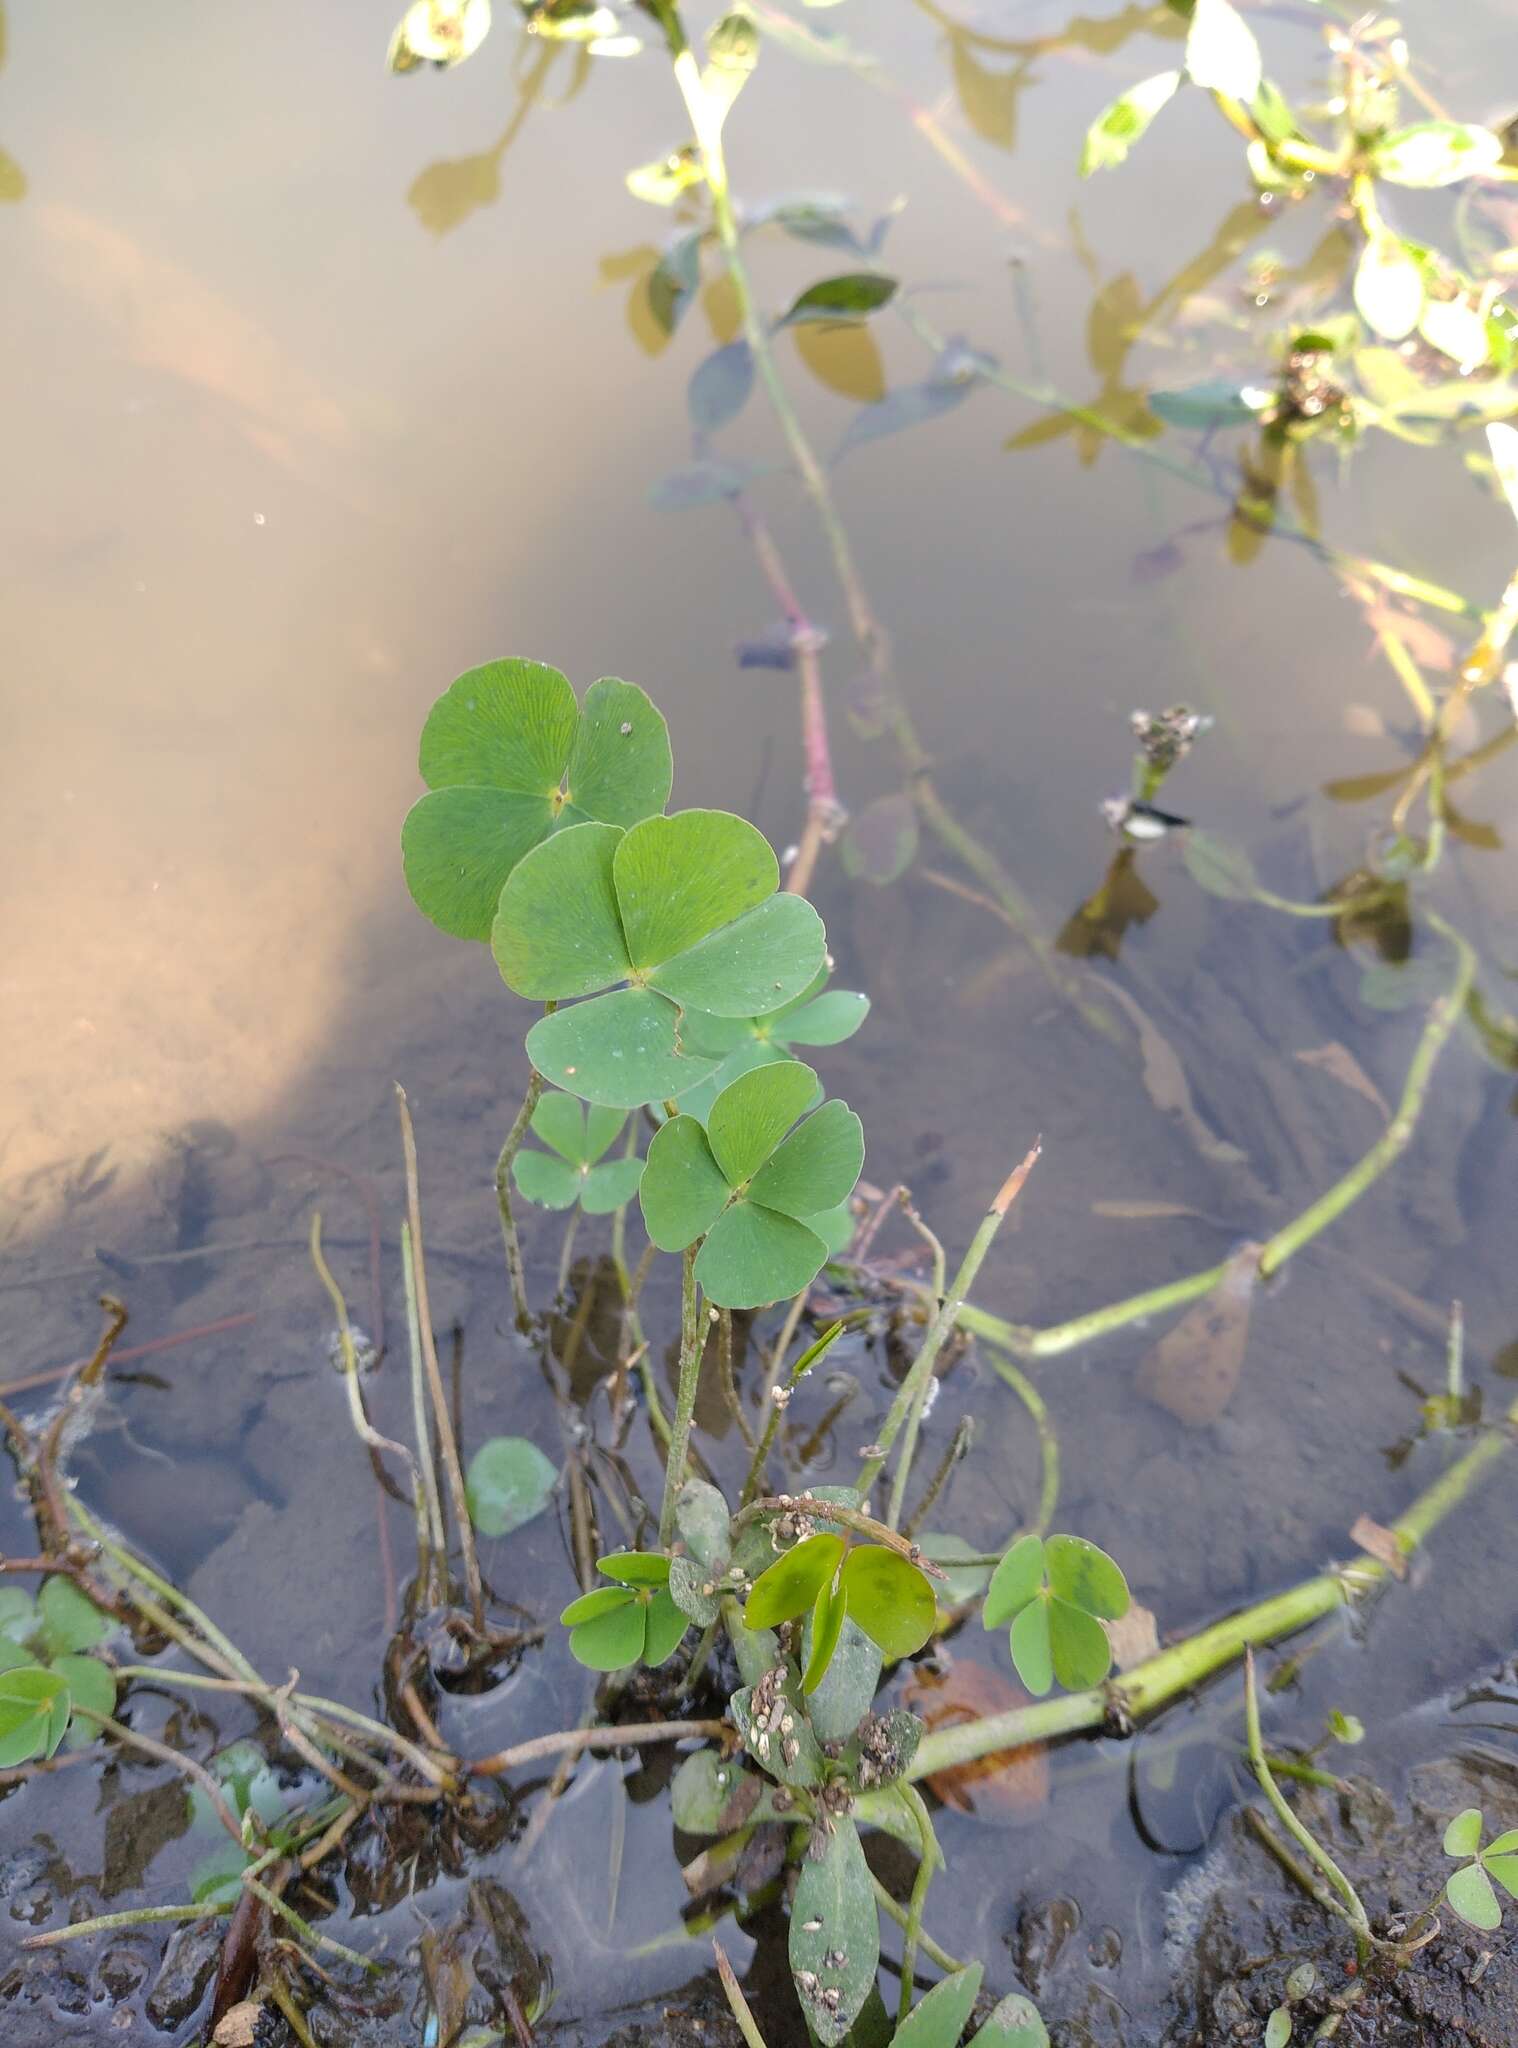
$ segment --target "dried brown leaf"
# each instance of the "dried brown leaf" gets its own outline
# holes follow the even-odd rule
[[[1102,1625],[1107,1635],[1117,1670],[1125,1672],[1155,1656],[1160,1649],[1155,1613],[1134,1601],[1125,1615],[1115,1621],[1103,1620]]]
[[[1326,1073],[1346,1087],[1360,1094],[1375,1105],[1385,1119],[1390,1120],[1391,1110],[1380,1090],[1351,1052],[1339,1042],[1331,1042],[1321,1047],[1296,1051],[1294,1057],[1300,1062]]]
[[[1189,1426],[1200,1427],[1216,1421],[1225,1410],[1237,1386],[1245,1354],[1261,1245],[1249,1242],[1232,1255],[1217,1286],[1179,1320],[1146,1354],[1139,1368],[1138,1387],[1145,1396]]]
[[[1351,1540],[1363,1551],[1383,1564],[1398,1580],[1406,1578],[1408,1567],[1407,1558],[1393,1531],[1363,1513],[1356,1521],[1349,1532]]]

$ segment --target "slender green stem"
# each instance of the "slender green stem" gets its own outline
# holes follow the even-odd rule
[[[767,2048],[764,2038],[731,1964],[720,1943],[714,1939],[713,1946],[722,1987],[747,2048]]]
[[[446,1538],[430,1431],[427,1419],[424,1368],[416,1294],[414,1260],[408,1221],[402,1221],[400,1236],[409,1346],[411,1395],[416,1450],[424,1497],[425,1519],[418,1533],[419,1576],[428,1606],[447,1594],[440,1582],[446,1579]]]
[[[701,1325],[695,1273],[696,1247],[686,1249],[682,1264],[682,1339],[675,1413],[666,1463],[666,1476],[659,1528],[660,1547],[667,1549],[674,1537],[676,1499],[685,1477],[685,1470],[706,1331]]]
[[[922,1938],[922,1922],[926,1899],[936,1867],[942,1860],[926,1804],[914,1785],[904,1782],[900,1787],[919,1829],[920,1853],[909,1902],[903,1941],[897,2020],[898,2026],[904,2023],[911,2008],[917,1950]]]
[[[757,1440],[746,1416],[736,1383],[734,1370],[732,1312],[725,1307],[718,1311],[718,1372],[726,1404],[736,1423],[746,1448],[752,1453],[757,1448]]]
[[[946,1974],[953,1974],[966,1966],[948,1952],[923,1929],[918,1927],[918,1944],[922,1952]],[[878,1878],[871,1872],[871,1881],[878,1906],[904,1931],[908,1923],[908,1912],[895,1899]]]
[[[1467,940],[1432,910],[1427,921],[1449,940],[1456,953],[1456,974],[1448,992],[1432,1004],[1393,1117],[1380,1138],[1345,1175],[1297,1217],[1264,1242],[1258,1263],[1261,1276],[1272,1274],[1341,1215],[1393,1164],[1410,1142],[1423,1108],[1432,1072],[1465,1007],[1474,977],[1475,955]],[[1041,1359],[1061,1355],[1140,1319],[1160,1315],[1207,1295],[1225,1277],[1227,1261],[1057,1325],[1041,1328],[1014,1324],[965,1303],[959,1316],[966,1327],[1019,1357]]]
[[[503,1235],[504,1250],[515,1310],[518,1330],[525,1332],[530,1326],[531,1319],[519,1236],[511,1200],[511,1169],[513,1160],[525,1139],[545,1085],[545,1078],[533,1067],[530,1074],[523,1100],[502,1147],[495,1167],[494,1182]],[[551,1013],[557,1005],[550,1002],[545,1007],[545,1014]]]
[[[51,1947],[125,1927],[149,1924],[191,1921],[229,1915],[237,1902],[234,1897],[191,1904],[175,1904],[126,1910],[75,1922],[44,1933],[25,1937],[19,1945],[29,1950]]]
[[[561,1246],[556,1285],[557,1294],[561,1299],[565,1296],[571,1272],[573,1252],[582,1212],[577,1202],[571,1210],[566,1224]]]
[[[68,1497],[69,1514],[119,1567],[123,1573],[147,1586],[165,1605],[184,1615],[205,1642],[199,1643],[171,1620],[166,1631],[193,1654],[205,1662],[205,1644],[210,1644],[226,1669],[246,1680],[253,1689],[264,1689],[264,1682],[249,1661],[196,1604],[110,1536],[74,1494]],[[161,1627],[161,1609],[150,1617]]]
[[[1042,1476],[1038,1510],[1030,1529],[1041,1535],[1046,1534],[1051,1526],[1059,1494],[1061,1479],[1059,1443],[1048,1409],[1036,1387],[1008,1357],[992,1354],[991,1361],[993,1368],[1018,1396],[1032,1417],[1039,1438]]]
[[[1246,1738],[1249,1757],[1257,1779],[1279,1822],[1340,1894],[1357,1937],[1361,1966],[1368,1960],[1372,1935],[1366,1910],[1350,1880],[1289,1805],[1276,1783],[1263,1748],[1252,1649],[1246,1646],[1244,1654]]]
[[[1446,1354],[1446,1399],[1448,1403],[1451,1425],[1457,1417],[1465,1393],[1464,1362],[1464,1316],[1462,1303],[1456,1299],[1451,1305],[1449,1331]]]
[[[1386,1581],[1390,1574],[1381,1562],[1362,1553],[1348,1566],[1323,1572],[1289,1590],[1222,1619],[1127,1672],[1107,1686],[928,1733],[919,1746],[909,1775],[915,1780],[992,1753],[1103,1726],[1115,1715],[1123,1722],[1141,1720],[1237,1659],[1247,1646],[1263,1644],[1297,1632]],[[1483,1429],[1469,1448],[1391,1527],[1404,1556],[1416,1551],[1451,1510],[1470,1496],[1513,1444],[1518,1425],[1517,1400],[1500,1422]]]
[[[288,1922],[305,1941],[372,1975],[380,1975],[380,1964],[319,1931],[276,1893],[258,1881],[245,1875],[243,1880],[247,1888],[274,1913]]]
[[[1014,1199],[1037,1158],[1040,1149],[1037,1142],[1006,1181],[986,1213],[918,1353],[901,1384],[876,1439],[875,1451],[863,1464],[856,1485],[862,1497],[868,1496],[899,1433],[919,1404],[943,1345],[955,1326],[966,1297]],[[909,1430],[898,1472],[898,1486],[893,1489],[893,1504],[897,1506],[905,1485],[901,1468],[908,1468],[915,1444],[915,1430]]]
[[[966,1415],[961,1417],[926,1488],[902,1526],[902,1534],[913,1540],[936,1504],[953,1469],[967,1453],[974,1438],[974,1420]]]
[[[764,1483],[767,1463],[786,1403],[774,1397],[773,1387],[779,1384],[784,1360],[805,1309],[808,1290],[804,1290],[790,1302],[780,1335],[771,1354],[768,1369],[772,1387],[767,1399],[768,1413],[742,1489],[741,1504],[746,1505],[759,1495]],[[785,1384],[787,1393],[796,1383],[795,1371]]]

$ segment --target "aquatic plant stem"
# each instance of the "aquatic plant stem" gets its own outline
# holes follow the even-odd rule
[[[1434,1067],[1457,1024],[1472,987],[1477,956],[1467,940],[1432,911],[1427,921],[1450,942],[1456,953],[1456,973],[1448,991],[1431,1006],[1393,1116],[1380,1138],[1345,1175],[1305,1210],[1264,1242],[1258,1264],[1262,1277],[1275,1272],[1349,1208],[1399,1158],[1414,1134]],[[1227,1271],[1227,1261],[1060,1324],[1043,1328],[1015,1324],[964,1303],[959,1316],[965,1327],[1022,1358],[1043,1359],[1063,1354],[1143,1318],[1160,1315],[1198,1299],[1216,1287]]]
[[[1036,1516],[1030,1527],[1033,1533],[1045,1535],[1051,1526],[1059,1495],[1061,1480],[1060,1456],[1058,1438],[1046,1405],[1035,1386],[1010,1359],[1004,1356],[993,1356],[990,1361],[994,1370],[1015,1392],[1032,1418],[1039,1439],[1041,1466],[1041,1490]]]
[[[910,1782],[902,1781],[900,1791],[910,1808],[919,1831],[920,1853],[909,1902],[903,1941],[897,2019],[898,2027],[905,2021],[911,2008],[917,1950],[921,1941],[923,1916],[927,1895],[937,1864],[941,1859],[930,1816],[921,1795]]]
[[[734,1740],[732,1725],[722,1721],[702,1719],[576,1728],[536,1737],[463,1766],[473,1776],[494,1776],[551,1756],[571,1755],[586,1749],[638,1747],[689,1739]]]
[[[245,1874],[243,1880],[246,1887],[274,1913],[288,1922],[303,1940],[372,1975],[380,1974],[380,1965],[315,1928],[271,1889]]]
[[[685,1250],[682,1261],[682,1334],[676,1406],[666,1464],[665,1485],[659,1525],[659,1546],[667,1551],[674,1537],[676,1500],[684,1478],[698,1382],[706,1335],[699,1316],[698,1293],[695,1278],[696,1246]]]
[[[732,1311],[724,1307],[716,1312],[718,1320],[718,1370],[725,1401],[736,1423],[746,1448],[752,1453],[757,1448],[757,1440],[747,1418],[736,1383],[734,1372]]]
[[[868,1497],[903,1425],[908,1431],[891,1500],[898,1515],[917,1434],[913,1416],[920,1413],[922,1395],[943,1345],[954,1328],[967,1295],[1010,1208],[1039,1155],[1042,1141],[1037,1141],[998,1192],[976,1232],[946,1295],[877,1435],[874,1453],[863,1464],[856,1485],[862,1497]]]
[[[1346,1875],[1291,1808],[1275,1782],[1262,1743],[1252,1647],[1246,1646],[1244,1652],[1246,1737],[1250,1761],[1256,1777],[1278,1820],[1340,1895],[1347,1918],[1355,1931],[1361,1968],[1368,1962],[1372,1937],[1365,1907]]]
[[[29,1950],[58,1946],[79,1939],[138,1925],[192,1921],[230,1915],[236,1904],[235,1898],[185,1904],[175,1904],[126,1910],[72,1923],[43,1933],[24,1937],[19,1946]]]
[[[484,1598],[465,1486],[432,1331],[421,1218],[417,1156],[414,1131],[405,1090],[397,1083],[395,1089],[401,1129],[419,1332],[440,1451],[450,1491],[474,1625],[480,1633],[484,1628]]]
[[[963,1963],[951,1955],[923,1929],[918,1927],[918,1944],[922,1952],[947,1974],[953,1974],[964,1967]],[[908,1912],[894,1898],[879,1879],[871,1873],[872,1886],[878,1906],[904,1931],[908,1923]]]
[[[731,2011],[746,2044],[746,2048],[767,2048],[764,2038],[731,1964],[720,1943],[714,1939],[713,1946],[720,1980]]]
[[[530,1327],[531,1319],[519,1235],[511,1202],[511,1171],[512,1163],[526,1136],[545,1085],[545,1078],[532,1067],[523,1100],[498,1156],[493,1178],[502,1228],[505,1255],[512,1292],[518,1330],[525,1333]],[[545,1004],[545,1015],[553,1013],[556,1003]]]
[[[928,1733],[919,1746],[908,1775],[915,1780],[1003,1749],[1137,1721],[1195,1687],[1240,1656],[1243,1651],[1295,1633],[1386,1582],[1390,1575],[1384,1563],[1361,1552],[1346,1566],[1331,1568],[1283,1592],[1216,1622],[1098,1688]],[[1417,1498],[1391,1529],[1403,1555],[1411,1556],[1455,1507],[1466,1500],[1513,1446],[1518,1426],[1517,1400],[1501,1420],[1484,1428],[1466,1453]]]

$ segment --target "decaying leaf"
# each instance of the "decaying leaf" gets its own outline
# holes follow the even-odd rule
[[[1190,1309],[1145,1355],[1138,1372],[1139,1391],[1190,1427],[1201,1427],[1216,1421],[1226,1408],[1238,1384],[1247,1344],[1252,1303],[1262,1246],[1248,1242],[1231,1256],[1221,1279],[1207,1297]]]
[[[1196,1108],[1179,1055],[1129,991],[1113,978],[1105,977],[1101,985],[1128,1015],[1139,1037],[1143,1085],[1156,1110],[1176,1117],[1200,1155],[1218,1164],[1241,1165],[1248,1161],[1243,1149],[1214,1133]]]
[[[938,1797],[955,1810],[998,1822],[1021,1821],[1040,1811],[1049,1796],[1049,1767],[1046,1746],[1037,1743],[1001,1751],[930,1775],[926,1781]],[[990,1668],[960,1656],[945,1673],[915,1669],[903,1698],[931,1729],[951,1726],[1032,1704],[1029,1694]]]
[[[1408,1566],[1407,1558],[1393,1531],[1379,1524],[1363,1513],[1356,1521],[1349,1532],[1351,1540],[1363,1551],[1383,1564],[1398,1580],[1406,1578]]]
[[[212,2038],[216,2048],[252,2048],[263,2008],[258,2000],[246,2000],[231,2008],[223,2017],[216,2027]]]
[[[1293,1056],[1301,1063],[1322,1070],[1345,1086],[1360,1094],[1375,1105],[1385,1119],[1390,1120],[1391,1110],[1380,1090],[1348,1049],[1340,1042],[1331,1042],[1319,1048],[1299,1050]]]
[[[1112,1650],[1114,1664],[1120,1672],[1126,1671],[1156,1655],[1160,1647],[1154,1612],[1133,1601],[1124,1615],[1116,1620],[1101,1620]]]

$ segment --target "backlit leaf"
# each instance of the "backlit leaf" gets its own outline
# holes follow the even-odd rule
[[[890,1657],[898,1659],[914,1654],[931,1637],[936,1617],[936,1604],[931,1583],[922,1571],[901,1554],[880,1544],[852,1547],[843,1565],[842,1580],[850,1617]]]
[[[847,1601],[844,1590],[830,1577],[823,1581],[815,1599],[810,1620],[810,1638],[802,1684],[803,1692],[813,1694],[828,1670],[834,1655],[845,1618]]]
[[[1448,1824],[1443,1836],[1443,1851],[1448,1856],[1462,1859],[1475,1856],[1479,1851],[1484,1819],[1479,1808],[1467,1808],[1458,1813]]]
[[[494,1537],[505,1536],[537,1516],[546,1505],[559,1478],[556,1466],[529,1439],[513,1436],[498,1436],[483,1443],[470,1461],[466,1478],[466,1499],[471,1521],[481,1534]]]
[[[979,1991],[983,1970],[978,1962],[960,1969],[936,1984],[911,2010],[894,2035],[891,2048],[956,2048]]]
[[[1229,0],[1195,0],[1186,45],[1186,69],[1193,83],[1249,105],[1260,89],[1262,74],[1261,54],[1254,34]]]
[[[853,321],[863,319],[889,302],[897,290],[897,280],[877,273],[851,273],[822,281],[803,292],[777,324],[780,328],[816,321]]]
[[[1489,1849],[1483,1857],[1482,1864],[1488,1874],[1514,1898],[1518,1898],[1518,1854],[1494,1855]]]
[[[39,1665],[31,1664],[0,1672],[0,1768],[11,1768],[38,1758],[53,1756],[67,1728],[70,1709],[69,1689],[65,1677]]]
[[[1443,187],[1500,162],[1504,148],[1498,136],[1488,129],[1472,124],[1434,120],[1408,126],[1381,137],[1371,151],[1372,173],[1398,185],[1423,188]]]
[[[1416,328],[1423,305],[1425,291],[1422,269],[1400,237],[1385,231],[1368,240],[1355,271],[1353,291],[1356,306],[1369,327],[1389,341],[1400,341]]]
[[[832,1820],[821,1860],[804,1859],[790,1911],[789,1962],[805,2018],[824,2048],[834,2048],[846,2037],[875,1983],[879,1960],[878,1918],[870,1873],[854,1822],[845,1816]],[[837,2006],[822,1994],[837,1991]],[[842,1964],[828,1960],[841,1954]]]
[[[845,1539],[830,1533],[810,1536],[776,1559],[754,1582],[745,1604],[744,1623],[751,1630],[777,1626],[807,1612],[813,1605],[821,1588],[835,1576],[845,1551]]]
[[[1131,1600],[1127,1583],[1115,1561],[1097,1546],[1081,1538],[1057,1534],[1048,1538],[1044,1550],[1049,1587],[1056,1595],[1095,1616],[1113,1621],[1126,1614]]]
[[[1445,1897],[1456,1914],[1468,1924],[1483,1932],[1494,1932],[1501,1924],[1501,1908],[1487,1874],[1479,1863],[1470,1863],[1450,1875],[1445,1887]]]
[[[1169,102],[1181,84],[1183,73],[1172,69],[1139,82],[1107,106],[1087,130],[1080,163],[1080,175],[1087,176],[1098,169],[1116,166],[1126,159],[1133,144],[1140,139],[1163,106]]]

